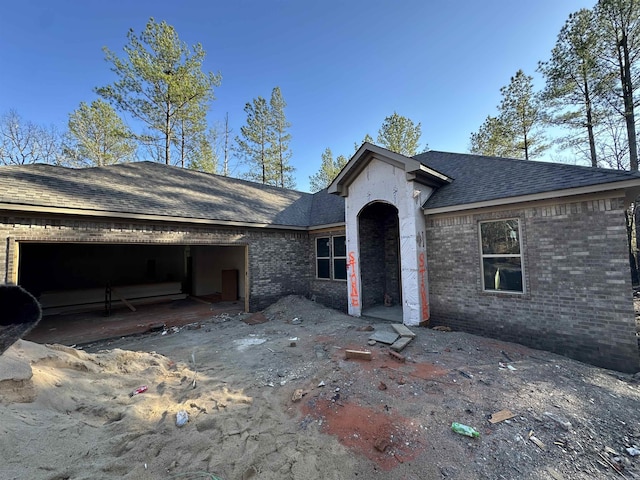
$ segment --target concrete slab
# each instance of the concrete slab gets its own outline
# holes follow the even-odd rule
[[[398,352],[404,349],[413,339],[412,337],[400,337],[397,341],[392,344],[390,348],[395,351]]]
[[[375,331],[369,338],[370,340],[374,340],[378,342],[391,345],[400,337],[397,333],[389,331]]]
[[[391,324],[392,328],[402,337],[409,337],[413,338],[417,335],[415,333],[411,331],[408,327],[403,324]]]

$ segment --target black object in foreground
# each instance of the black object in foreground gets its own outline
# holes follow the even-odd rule
[[[21,338],[33,328],[40,321],[42,314],[40,305],[35,297],[21,287],[16,285],[0,285],[0,355],[6,351],[14,342]]]

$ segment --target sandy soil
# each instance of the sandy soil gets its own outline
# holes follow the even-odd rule
[[[0,477],[4,479],[284,479],[555,479],[640,478],[640,459],[631,448],[640,446],[640,388],[635,377],[605,370],[541,351],[462,333],[415,328],[416,337],[401,353],[405,361],[391,356],[387,344],[367,345],[372,333],[391,331],[391,325],[352,318],[299,297],[286,297],[260,314],[216,317],[205,323],[75,348],[19,341],[0,358]],[[452,421],[471,425],[480,432],[480,438],[469,438],[451,431]],[[371,351],[372,360],[345,359],[345,349]],[[507,409],[514,417],[491,424],[491,414]],[[189,419],[183,427],[176,426],[176,414],[184,409]],[[136,388],[146,385],[147,391],[129,396]]]

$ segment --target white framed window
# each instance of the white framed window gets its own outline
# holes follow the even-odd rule
[[[517,218],[492,221],[484,221],[479,223],[479,230],[481,254],[481,263],[483,290],[516,293],[524,293],[524,284],[520,222]]]
[[[343,234],[342,236],[322,237],[316,238],[316,278],[320,279],[347,280],[346,263],[346,238]]]

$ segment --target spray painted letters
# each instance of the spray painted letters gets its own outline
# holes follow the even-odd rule
[[[359,307],[359,296],[357,284],[356,264],[355,255],[352,250],[349,254],[349,267],[350,275],[349,273],[350,283],[350,300],[353,307]]]
[[[429,318],[429,306],[427,297],[426,284],[426,267],[425,256],[424,252],[420,252],[419,257],[419,265],[420,285],[421,313],[422,321],[427,321]]]

